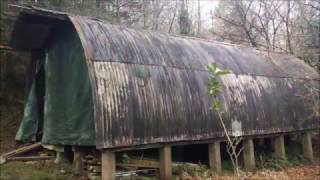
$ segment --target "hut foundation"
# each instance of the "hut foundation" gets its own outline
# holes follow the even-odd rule
[[[313,149],[312,147],[311,132],[306,132],[302,134],[302,142],[303,152],[303,156],[311,162],[314,162]]]
[[[254,144],[252,139],[251,138],[249,139],[244,140],[243,145],[243,158],[244,166],[246,170],[251,171],[255,170],[255,165],[256,167],[255,161],[254,148]]]
[[[159,149],[159,156],[160,164],[159,168],[160,172],[160,179],[163,180],[168,180],[172,179],[172,163],[171,150],[171,146],[167,145],[165,145],[165,146]]]
[[[274,142],[274,149],[276,156],[282,159],[286,159],[286,153],[285,151],[284,136],[282,135],[275,137]]]
[[[101,155],[102,161],[102,180],[114,180],[115,178],[116,169],[116,165],[115,152],[110,150],[103,150],[102,153],[102,157]]]
[[[220,143],[219,141],[215,141],[214,143],[208,145],[209,159],[209,165],[212,170],[218,173],[221,173],[222,170],[221,165],[221,158],[220,147]]]
[[[43,147],[45,147],[47,149],[52,150],[56,152],[56,157],[54,161],[55,164],[60,164],[69,163],[67,159],[67,156],[64,149],[64,146],[52,145],[43,145]]]
[[[84,155],[82,151],[79,147],[72,147],[73,155],[73,169],[78,173],[83,174],[83,161]]]

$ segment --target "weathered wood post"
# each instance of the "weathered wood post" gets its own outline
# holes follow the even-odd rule
[[[255,162],[254,145],[253,140],[250,138],[243,141],[243,159],[245,169],[249,171],[255,170],[256,165]]]
[[[312,145],[311,132],[306,132],[302,134],[302,141],[303,151],[303,155],[304,157],[312,162],[314,162],[313,150]]]
[[[209,165],[212,170],[218,173],[221,173],[222,170],[221,165],[221,160],[220,145],[220,141],[216,141],[213,143],[208,145],[209,159]]]
[[[172,176],[172,167],[171,146],[167,145],[165,145],[165,146],[159,149],[159,155],[160,165],[159,170],[160,168],[160,179],[163,180],[171,180]]]
[[[56,146],[57,147],[54,147],[55,152],[56,150],[56,158],[54,162],[57,164],[63,164],[68,163],[68,161],[63,147],[60,147]]]
[[[78,173],[83,174],[83,161],[84,155],[80,147],[78,147],[74,146],[73,148],[72,146],[73,154],[73,169]]]
[[[286,159],[285,145],[284,140],[284,136],[282,135],[280,135],[274,138],[274,150],[277,157],[284,159]]]
[[[56,160],[55,158],[54,163],[58,164],[62,164],[69,163],[68,159],[67,161],[67,156],[64,149],[64,146],[54,145],[42,145],[44,148],[55,151],[56,153]]]
[[[115,178],[116,169],[116,165],[115,152],[111,150],[102,150],[102,157],[101,155],[102,161],[102,180],[114,180]]]

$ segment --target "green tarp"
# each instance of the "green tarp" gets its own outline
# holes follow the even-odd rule
[[[42,140],[42,144],[86,145],[95,145],[95,131],[93,115],[93,106],[91,89],[86,62],[81,44],[76,32],[69,26],[58,26],[53,31],[52,40],[48,49],[45,62],[45,88],[44,111],[43,133]],[[33,105],[37,98],[31,89],[25,111],[25,116],[22,121],[20,129],[17,135],[18,139],[26,139],[31,140],[30,136],[34,136],[38,122],[36,112],[37,107]]]
[[[37,100],[36,93],[35,82],[33,82],[25,103],[24,115],[17,133],[15,138],[19,141],[26,142],[32,141],[36,141],[36,134],[38,130],[38,124],[39,122]]]

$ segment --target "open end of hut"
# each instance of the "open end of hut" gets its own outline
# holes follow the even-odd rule
[[[72,24],[67,17],[63,15],[53,18],[44,14],[31,13],[22,12],[18,18],[13,33],[12,45],[18,49],[27,50],[32,52],[32,62],[30,66],[29,81],[29,86],[23,118],[20,127],[16,136],[16,140],[25,142],[32,141],[40,141],[44,144],[67,145],[95,145],[95,134],[92,95],[84,51],[79,38]]]

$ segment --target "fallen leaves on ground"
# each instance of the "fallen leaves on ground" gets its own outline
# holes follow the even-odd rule
[[[236,179],[251,180],[320,180],[320,165],[306,165],[302,166],[290,167],[280,171],[274,171],[266,169],[255,171],[257,172],[244,172],[244,175],[243,173],[239,179],[235,176],[228,175],[216,176],[210,178],[213,180],[231,180]]]

